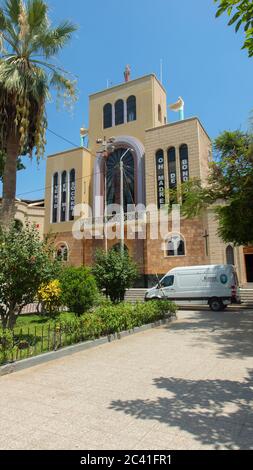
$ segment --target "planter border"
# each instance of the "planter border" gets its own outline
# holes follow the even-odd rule
[[[154,328],[158,327],[171,322],[178,317],[173,314],[171,314],[162,319],[155,322],[140,326],[133,329],[129,331],[122,331],[122,332],[113,334],[108,336],[71,345],[55,351],[52,351],[25,359],[4,365],[0,367],[0,377],[7,375],[48,362],[49,362],[83,351],[100,346],[101,345],[115,341],[117,341],[125,337],[129,336]]]

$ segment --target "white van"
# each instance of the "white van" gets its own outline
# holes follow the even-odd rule
[[[230,265],[207,265],[203,266],[195,266],[174,268],[165,275],[157,285],[146,292],[145,300],[166,299],[174,301],[179,305],[209,305],[213,311],[220,311],[225,309],[230,303],[240,303],[240,299],[238,279],[234,266]]]

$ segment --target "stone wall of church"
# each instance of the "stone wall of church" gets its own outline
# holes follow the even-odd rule
[[[63,233],[59,233],[55,236],[54,234],[54,245],[56,249],[56,250],[62,245],[66,245],[66,246],[68,250],[69,264],[75,266],[82,266],[83,264],[83,244],[82,240],[76,240],[73,236],[72,232],[61,232]]]
[[[181,227],[180,231],[184,238],[185,242],[185,256],[167,256],[165,249],[165,245],[162,239],[152,240],[148,237],[146,241],[145,266],[145,273],[146,277],[150,278],[157,273],[161,275],[166,273],[171,269],[182,266],[199,265],[207,264],[210,263],[206,254],[205,239],[203,238],[204,232],[204,228],[202,219],[186,220],[181,220]],[[171,230],[171,226],[168,224],[168,234]]]

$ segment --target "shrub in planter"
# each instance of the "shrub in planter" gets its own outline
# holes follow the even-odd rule
[[[100,337],[102,335],[104,327],[101,319],[97,313],[96,312],[94,313],[87,313],[83,315],[80,319],[82,331],[85,338],[86,339],[96,339]]]
[[[79,316],[91,308],[92,308],[95,303],[98,292],[95,279],[91,273],[90,269],[83,267],[66,267],[63,271],[60,279],[60,283],[62,292],[61,301],[62,305],[68,307],[70,311],[74,312],[75,314]]]
[[[128,303],[115,304],[117,305],[110,304],[107,306],[103,306],[97,309],[96,308],[96,313],[100,318],[103,325],[103,334],[113,334],[125,330],[130,330],[133,326],[133,314],[132,316],[133,306]]]

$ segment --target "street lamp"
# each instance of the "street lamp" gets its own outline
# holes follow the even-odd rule
[[[124,253],[124,228],[125,224],[124,215],[124,163],[123,161],[128,152],[133,152],[133,148],[128,148],[121,157],[120,160],[120,242],[121,254],[123,257]]]
[[[106,228],[107,218],[107,166],[106,159],[108,158],[109,154],[113,152],[115,148],[113,145],[116,139],[115,137],[112,137],[107,140],[106,141],[106,137],[103,138],[105,139],[98,138],[96,141],[97,144],[101,144],[102,146],[101,150],[99,152],[104,159],[105,166],[104,183],[104,224],[105,228]],[[108,251],[108,242],[106,229],[104,231],[105,233],[105,248],[106,254]]]

